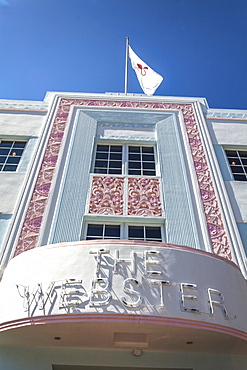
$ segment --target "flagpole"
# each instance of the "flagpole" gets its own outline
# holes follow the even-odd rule
[[[125,69],[125,84],[124,93],[127,94],[128,90],[128,64],[129,48],[129,37],[126,37],[126,52]]]

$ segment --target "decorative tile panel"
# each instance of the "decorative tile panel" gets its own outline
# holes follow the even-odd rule
[[[120,177],[108,177],[94,176],[92,180],[92,187],[89,208],[89,213],[92,214],[122,215],[123,215],[123,197],[124,179]]]
[[[45,157],[41,166],[38,178],[27,212],[20,236],[17,244],[15,256],[29,249],[34,248],[37,242],[42,220],[46,205],[49,192],[45,195],[41,195],[39,190],[41,186],[50,184],[54,174],[56,158],[60,149],[63,134],[70,110],[72,106],[90,107],[98,107],[146,109],[160,109],[168,111],[181,111],[186,129],[198,183],[201,193],[201,197],[213,252],[218,255],[226,258],[230,260],[232,259],[230,248],[221,212],[214,188],[210,171],[209,170],[205,152],[201,139],[200,132],[192,104],[187,104],[138,101],[105,100],[69,99],[64,98],[60,100],[56,115],[53,124],[52,132],[45,152]]]
[[[128,215],[133,216],[162,216],[162,210],[160,198],[159,179],[145,178],[128,178]]]

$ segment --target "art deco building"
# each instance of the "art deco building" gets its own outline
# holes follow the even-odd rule
[[[163,97],[126,94],[81,94],[48,92],[43,102],[0,100],[0,244],[1,248],[0,317],[0,368],[6,370],[112,370],[156,369],[169,370],[243,370],[247,368],[247,139],[247,111],[211,109],[204,98]]]

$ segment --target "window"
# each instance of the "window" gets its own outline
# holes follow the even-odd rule
[[[128,155],[128,174],[131,175],[153,176],[157,175],[156,174],[155,169],[154,148],[152,147],[147,147],[129,146]]]
[[[1,141],[0,144],[0,171],[16,171],[19,163],[26,144],[25,142],[17,141]]]
[[[162,234],[160,226],[135,226],[129,225],[121,224],[123,225],[111,224],[88,224],[87,231],[86,240],[107,239],[120,239],[122,233],[124,239],[135,240],[153,241],[162,242]]]
[[[150,146],[143,146],[113,145],[104,145],[98,144],[96,148],[95,160],[94,167],[94,173],[107,174],[112,174],[146,176],[156,176],[155,159],[154,147]]]
[[[247,181],[247,151],[227,150],[226,149],[226,154],[234,179],[238,181]]]
[[[162,242],[161,232],[161,228],[160,227],[142,226],[128,226],[128,239],[132,240],[136,240],[155,241]]]
[[[86,240],[105,239],[120,239],[120,225],[116,225],[94,224],[89,224],[88,223]]]
[[[122,146],[104,145],[97,145],[96,152],[94,171],[94,173],[111,174],[122,174]]]

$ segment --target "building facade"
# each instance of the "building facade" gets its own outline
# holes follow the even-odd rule
[[[21,101],[0,101],[0,244],[1,248],[0,367],[4,369],[71,370],[135,369],[218,370],[247,369],[247,359],[247,111],[218,109],[210,109],[203,98],[160,97],[129,94],[81,94],[48,92],[43,102]]]

